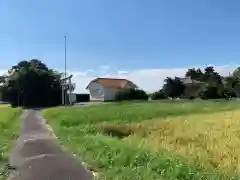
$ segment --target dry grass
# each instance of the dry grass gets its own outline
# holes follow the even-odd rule
[[[168,150],[189,158],[190,157],[192,161],[206,163],[217,168],[221,168],[233,172],[240,172],[240,110],[237,111],[229,111],[203,115],[192,115],[166,118],[165,120],[159,119],[144,121],[140,123],[119,126],[117,125],[108,125],[104,130],[112,129],[116,132],[122,132],[127,135],[131,131],[131,135],[123,139],[130,142],[136,139],[144,139],[147,147],[154,151]]]
[[[199,102],[188,102],[130,103],[125,103],[94,106],[83,108],[54,108],[44,111],[44,115],[48,120],[54,131],[63,144],[78,157],[88,163],[94,169],[99,172],[99,179],[105,180],[109,179],[114,180],[126,179],[139,180],[153,180],[157,179],[186,180],[213,179],[222,180],[239,179],[240,170],[238,161],[240,160],[240,105],[238,101],[223,101],[219,102],[203,101]],[[108,137],[111,135],[118,138]]]

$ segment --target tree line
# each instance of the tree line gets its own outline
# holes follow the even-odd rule
[[[168,77],[164,80],[164,84],[162,88],[158,91],[150,95],[152,99],[162,99],[170,97],[171,98],[187,98],[192,99],[196,98],[209,99],[215,99],[224,98],[229,99],[235,97],[240,97],[240,67],[236,69],[233,73],[226,76],[222,76],[217,72],[215,70],[213,66],[208,66],[203,70],[194,68],[188,69],[186,73],[184,78],[176,77],[172,78]]]
[[[218,99],[223,98],[228,99],[240,96],[240,67],[236,69],[233,73],[226,76],[222,76],[215,70],[213,66],[208,66],[202,70],[199,68],[192,68],[187,70],[184,77],[166,77],[166,78],[162,87],[159,91],[147,95],[145,91],[137,89],[126,90],[122,91],[117,94],[117,100],[121,101],[122,100],[142,100],[151,98],[153,100],[167,99],[168,98],[175,99],[173,98],[192,99],[198,98],[205,99]]]
[[[52,106],[61,104],[62,100],[62,85],[61,80],[62,74],[54,70],[47,67],[48,66],[36,59],[33,59],[29,61],[21,61],[15,65],[11,67],[5,75],[0,76],[0,89],[2,100],[10,103],[13,107],[18,106],[30,107],[47,106]],[[66,91],[73,87],[64,86],[63,89],[66,93]]]
[[[28,61],[21,61],[10,68],[6,74],[0,77],[0,91],[3,101],[9,102],[13,106],[35,107],[36,106],[52,106],[61,104],[62,100],[62,88],[65,93],[70,89],[74,89],[74,86],[62,86],[61,79],[63,74],[47,67],[47,65],[37,59],[33,59]],[[193,98],[211,99],[239,97],[240,95],[240,67],[236,69],[233,73],[225,77],[220,75],[212,66],[207,66],[204,70],[192,68],[187,70],[184,77],[173,77],[175,78],[168,77],[164,80],[164,84],[160,90],[149,95],[145,91],[137,89],[124,90],[118,93],[116,99],[120,101],[123,100],[145,100],[150,98],[154,100],[170,98],[184,98],[195,99]]]

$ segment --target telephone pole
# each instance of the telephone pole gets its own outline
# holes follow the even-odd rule
[[[66,42],[67,38],[65,34],[64,38],[65,52],[65,77],[64,77],[66,80],[67,76],[67,53],[66,55],[67,51],[66,53],[67,48],[66,50],[67,46],[67,40]],[[64,91],[65,95],[65,99],[64,97],[65,101],[65,105],[67,105],[67,92]]]
[[[66,34],[64,37],[64,76],[62,78],[62,105],[66,105],[66,101],[67,97],[66,99],[65,86],[66,86],[65,83],[67,75],[67,71],[66,73],[67,69],[66,54]]]

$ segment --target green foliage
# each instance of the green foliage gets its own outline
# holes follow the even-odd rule
[[[218,87],[214,86],[208,86],[201,92],[200,93],[200,97],[203,99],[216,99],[223,98],[223,97],[222,95],[218,93]]]
[[[168,76],[165,80],[165,83],[163,88],[164,90],[165,95],[168,97],[174,98],[176,97],[180,97],[184,92],[185,86],[181,80],[179,79],[181,78],[176,77],[173,79],[169,77]]]
[[[153,92],[155,93],[151,94],[151,99],[153,100],[157,100],[166,99],[167,98],[165,94],[163,89],[159,90],[161,91]]]
[[[142,90],[136,89],[125,89],[121,91],[119,91],[116,95],[116,99],[117,101],[130,100],[147,100],[148,98],[148,96],[146,92]]]
[[[185,77],[189,77],[193,80],[195,80],[202,81],[203,79],[203,77],[204,73],[200,70],[202,69],[197,68],[199,69],[191,68],[193,69],[188,69],[187,73],[186,71]]]
[[[18,134],[20,121],[19,122],[19,117],[21,114],[21,109],[16,108],[14,109],[13,109],[8,106],[4,105],[0,105],[0,132],[1,130],[0,137],[0,179],[6,180],[8,177],[9,173],[7,169],[8,158],[10,153],[13,140],[15,140]]]
[[[57,105],[61,103],[61,93],[60,74],[50,69],[44,64],[38,60],[34,59],[29,61],[20,61],[17,65],[13,66],[8,72],[10,73],[5,77],[5,81],[1,86],[1,90],[3,93],[5,99],[10,102],[12,106],[22,105],[27,107],[30,106],[42,106]]]

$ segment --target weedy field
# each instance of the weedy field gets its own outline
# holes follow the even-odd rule
[[[20,123],[19,118],[21,114],[21,109],[15,108],[14,109],[12,108],[8,105],[0,105],[0,178],[1,180],[5,180],[8,178],[8,174],[7,167],[9,154],[13,144],[13,140],[15,140],[18,132],[19,132],[19,125]]]
[[[163,179],[192,179],[239,179],[240,167],[240,102],[236,101],[222,101],[218,102],[210,101],[182,102],[170,101],[169,102],[141,103],[133,103],[129,102],[98,105],[82,108],[52,108],[44,111],[44,115],[63,145],[88,164],[90,168],[98,172],[98,179],[113,179],[117,180],[122,179],[150,180]]]

